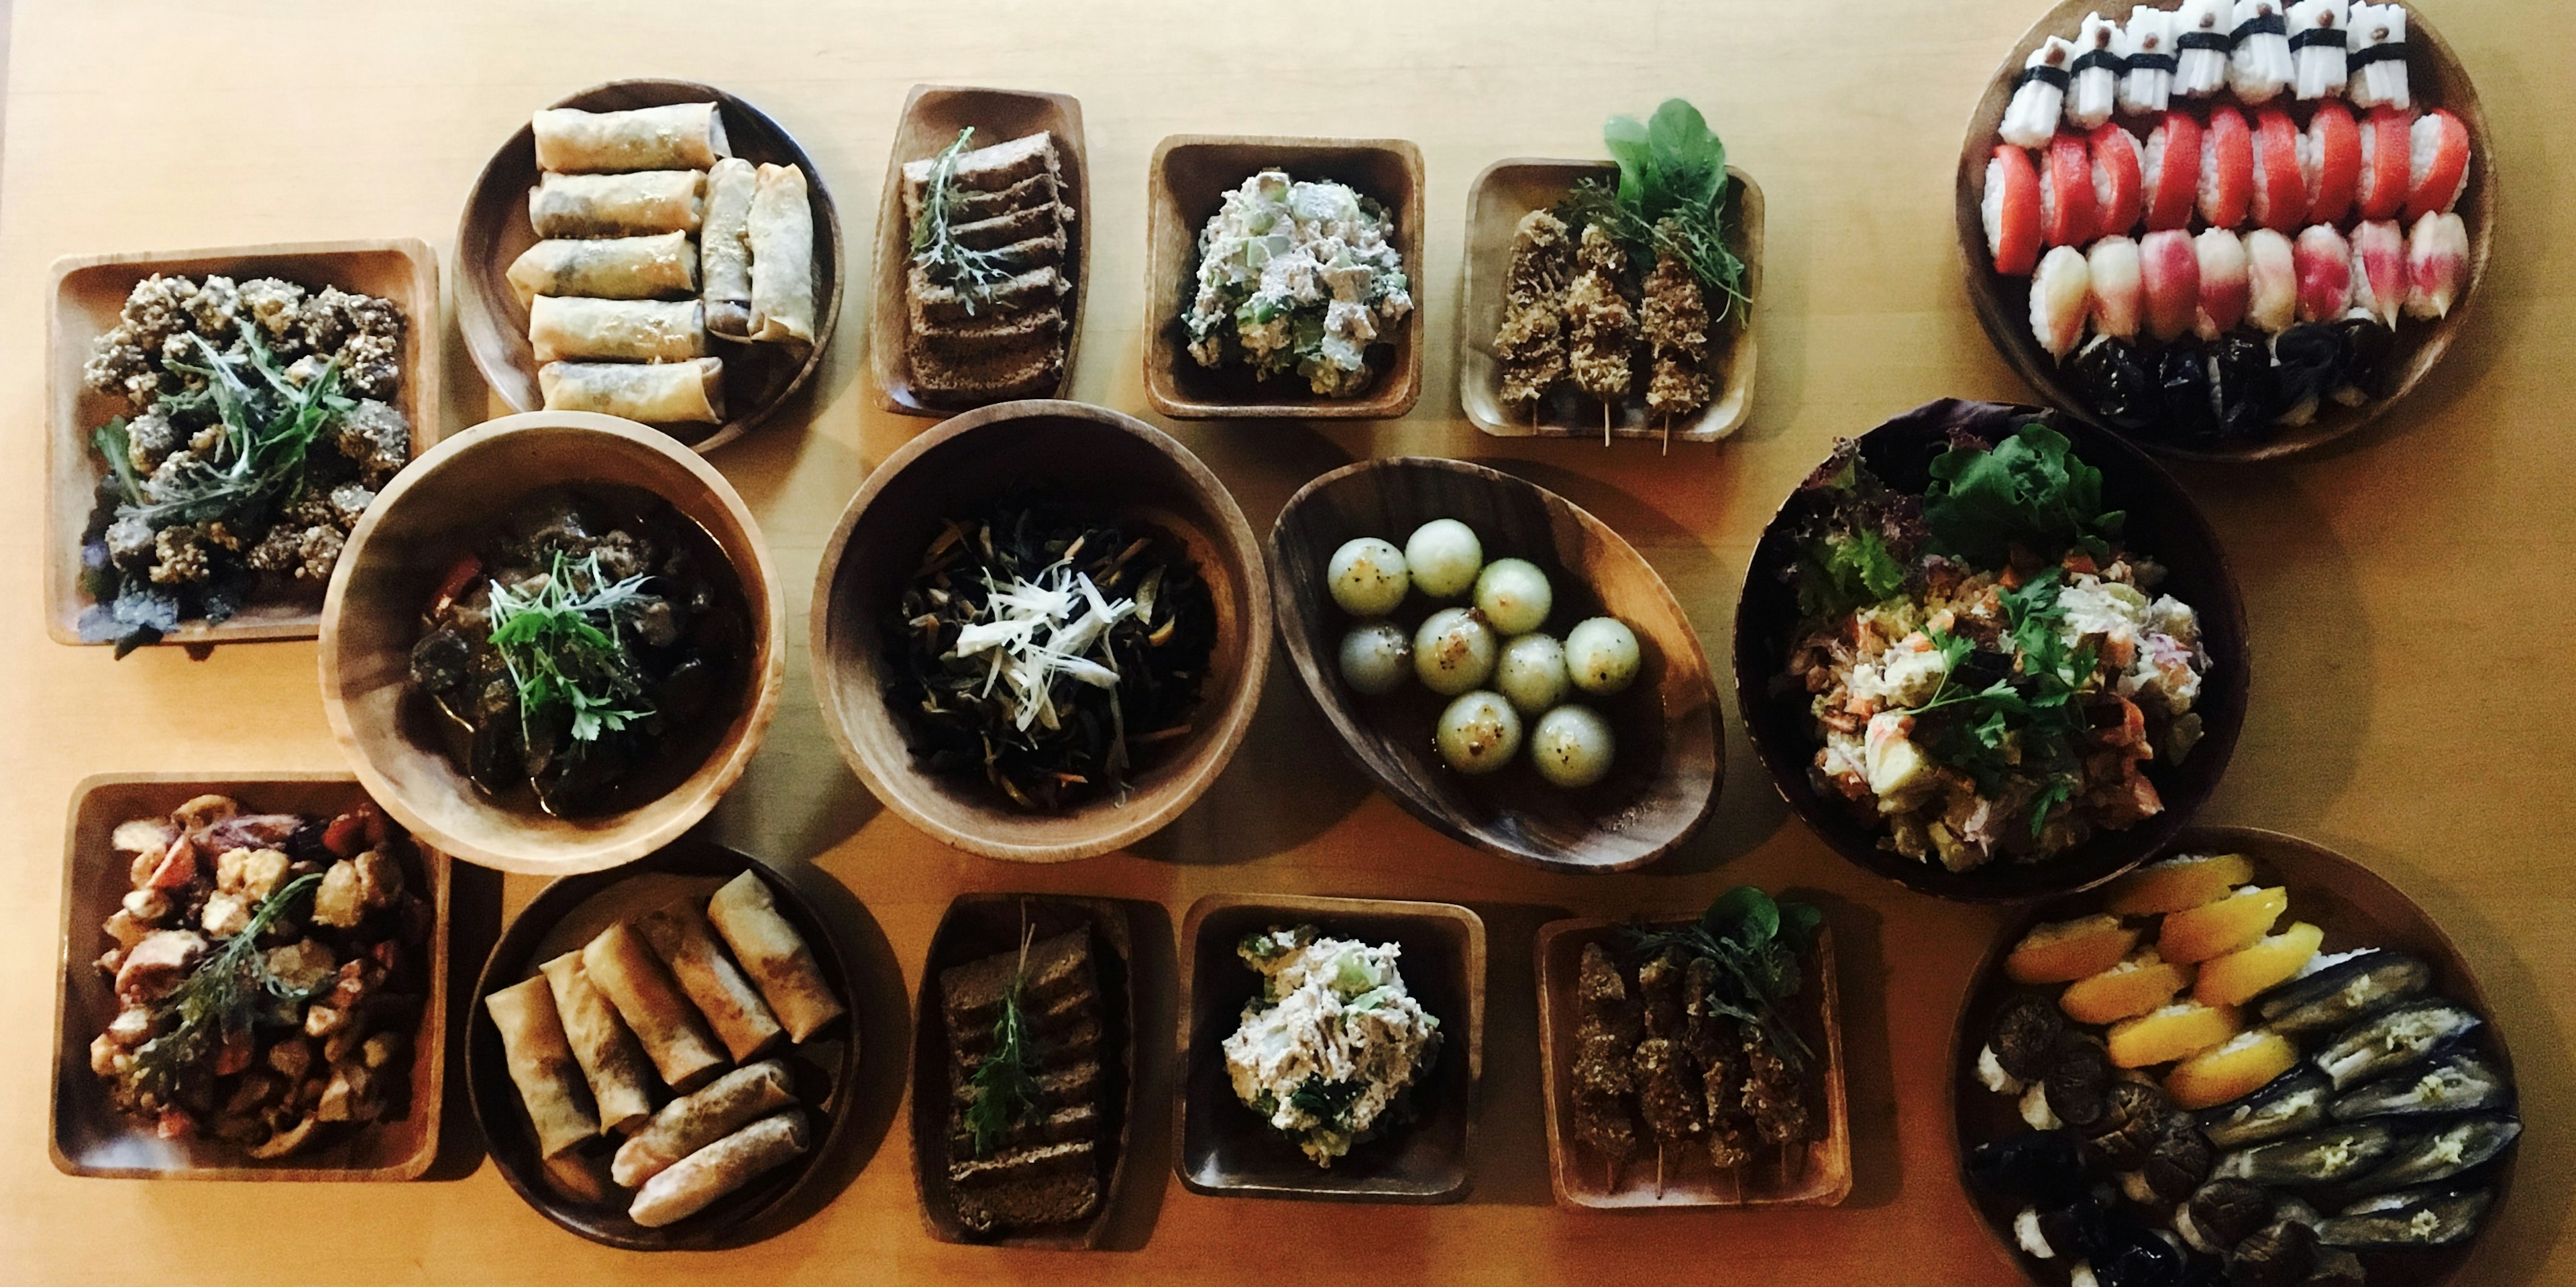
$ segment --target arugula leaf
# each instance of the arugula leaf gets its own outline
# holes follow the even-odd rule
[[[1714,204],[1725,182],[1725,149],[1722,141],[1708,128],[1702,114],[1684,99],[1672,98],[1660,105],[1645,127],[1654,176],[1650,190],[1674,209],[1706,209]],[[1672,211],[1656,209],[1649,203],[1648,215],[1658,217]]]
[[[1923,510],[1937,550],[1985,567],[2007,564],[2016,545],[2049,562],[2078,547],[2099,558],[2107,557],[2124,524],[2125,513],[2101,509],[2101,472],[2072,454],[2067,438],[2034,420],[1992,448],[1954,446],[1933,461]]]

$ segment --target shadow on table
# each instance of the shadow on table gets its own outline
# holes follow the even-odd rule
[[[1853,1187],[1841,1208],[1866,1209],[1892,1205],[1903,1189],[1886,988],[1889,969],[1884,950],[1884,915],[1879,909],[1814,888],[1784,888],[1776,894],[1780,899],[1806,902],[1820,908],[1833,932]]]
[[[1484,922],[1487,954],[1482,1071],[1470,1166],[1472,1204],[1548,1207],[1554,1203],[1540,1065],[1542,1041],[1538,1026],[1535,945],[1540,926],[1574,914],[1560,906],[1475,902],[1467,904]]]

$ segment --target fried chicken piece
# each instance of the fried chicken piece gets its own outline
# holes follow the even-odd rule
[[[1637,1044],[1634,1058],[1640,1110],[1660,1149],[1664,1146],[1685,1146],[1697,1140],[1706,1129],[1702,1097],[1693,1077],[1687,1053],[1676,1039],[1650,1037]]]
[[[1640,1143],[1624,1102],[1634,1088],[1628,1059],[1636,1039],[1638,1019],[1619,971],[1599,944],[1589,944],[1582,954],[1577,983],[1578,1014],[1573,1092],[1577,1139],[1609,1159],[1617,1167],[1636,1155]]]
[[[1698,278],[1678,256],[1663,250],[1643,285],[1640,313],[1643,337],[1652,354],[1652,369],[1646,396],[1648,413],[1669,420],[1694,413],[1709,403],[1711,392],[1707,373],[1710,318]]]
[[[1732,1171],[1745,1165],[1752,1158],[1746,1128],[1738,1109],[1743,1066],[1733,1053],[1741,1048],[1734,1022],[1717,1010],[1716,963],[1705,956],[1691,959],[1684,976],[1684,1013],[1682,1042],[1698,1069],[1706,1123],[1706,1144],[1713,1164],[1721,1171]]]
[[[1748,1036],[1743,1045],[1747,1068],[1741,1103],[1759,1138],[1788,1152],[1809,1138],[1810,1125],[1797,1078],[1778,1055],[1757,1037]]]
[[[1583,270],[1566,290],[1565,311],[1570,342],[1570,368],[1576,384],[1588,395],[1606,403],[1623,402],[1633,382],[1631,357],[1636,338],[1636,316],[1619,287],[1628,272],[1625,254],[1603,226],[1596,224],[1586,227],[1576,261]]]
[[[1683,1033],[1685,1006],[1685,967],[1682,952],[1668,950],[1646,961],[1637,972],[1637,984],[1643,1007],[1643,1032],[1649,1038],[1677,1038]]]
[[[1505,315],[1495,338],[1495,351],[1501,367],[1500,399],[1506,407],[1517,412],[1533,410],[1552,386],[1564,378],[1567,369],[1561,296],[1573,272],[1573,258],[1566,225],[1549,210],[1531,210],[1517,226],[1506,281]]]

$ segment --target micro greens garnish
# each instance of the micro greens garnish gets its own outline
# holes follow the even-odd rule
[[[289,1022],[292,1006],[309,995],[277,976],[257,942],[261,933],[298,898],[320,884],[320,874],[308,874],[282,885],[258,906],[242,929],[205,956],[176,988],[154,1004],[155,1024],[166,1029],[136,1050],[132,1076],[136,1088],[165,1104],[170,1103],[182,1082],[211,1059],[227,1036],[249,1032],[255,1024]]]
[[[1578,233],[1584,223],[1599,222],[1634,257],[1649,264],[1659,252],[1673,254],[1689,268],[1708,298],[1711,324],[1725,320],[1732,308],[1750,303],[1744,263],[1725,245],[1726,201],[1729,195],[1725,146],[1693,105],[1678,98],[1665,101],[1645,123],[1628,116],[1613,116],[1604,127],[1604,143],[1621,171],[1616,188],[1591,179],[1578,184],[1559,212]]]
[[[162,398],[164,410],[182,410],[196,398],[210,400],[217,413],[224,440],[212,463],[194,457],[168,478],[155,477],[148,499],[128,465],[117,472],[131,499],[118,513],[159,525],[233,519],[246,510],[289,499],[302,488],[308,451],[322,430],[356,404],[339,394],[340,374],[336,357],[325,363],[320,373],[300,385],[290,381],[249,320],[239,323],[246,353],[229,357],[200,335],[188,333],[201,361],[165,360],[168,367],[207,378],[203,393]],[[110,441],[103,427],[97,444],[106,452]],[[117,423],[115,439],[122,440],[125,427]],[[124,460],[124,452],[111,452],[111,460]]]
[[[560,707],[569,717],[569,731],[576,744],[591,742],[656,713],[646,694],[644,677],[628,650],[625,617],[637,608],[648,573],[612,582],[601,569],[597,552],[569,563],[558,551],[542,584],[514,590],[497,580],[490,583],[491,641],[503,661],[518,694],[523,738],[535,741],[530,725],[546,711]]]
[[[934,159],[930,179],[924,184],[920,210],[909,235],[913,261],[924,269],[932,281],[955,289],[968,315],[990,299],[993,291],[1021,271],[1016,257],[995,251],[967,248],[954,238],[952,207],[958,196],[953,182],[958,161],[967,150],[975,127],[963,127],[955,140]]]

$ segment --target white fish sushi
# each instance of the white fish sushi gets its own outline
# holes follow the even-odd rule
[[[2182,229],[2149,233],[2139,244],[2144,326],[2157,341],[2170,341],[2193,330],[2201,298],[2197,252],[2192,235]]]
[[[2088,131],[2108,121],[2116,108],[2118,85],[2125,64],[2119,51],[2121,36],[2118,26],[2097,13],[2089,13],[2083,21],[2075,44],[2078,53],[2071,67],[2071,81],[2063,100],[2064,116],[2078,131]]]
[[[2143,295],[2139,244],[2123,234],[2102,238],[2087,253],[2089,302],[2088,312],[2095,334],[2126,340],[2135,338],[2141,325]]]
[[[2140,4],[2132,9],[2121,34],[2119,50],[2125,62],[2119,86],[2119,107],[2124,112],[2137,115],[2162,114],[2169,106],[2176,61],[2172,46],[2174,13]]]
[[[2467,273],[2469,246],[2464,219],[2454,213],[2428,213],[2416,222],[2408,244],[2407,263],[2409,282],[2404,308],[2406,316],[2430,321],[2445,316],[2455,303]]]
[[[2041,259],[2030,286],[2030,315],[2034,336],[2051,357],[2062,360],[2075,348],[2082,336],[2090,309],[2090,278],[2087,258],[2082,251],[2070,246],[2057,246]]]
[[[2364,221],[2352,232],[2351,310],[2370,315],[2384,325],[2394,327],[2409,291],[2408,247],[2405,235],[2394,221]]]
[[[2028,56],[1998,131],[2006,142],[2025,148],[2044,147],[2056,133],[2077,52],[2075,44],[2059,37],[2050,37]]]
[[[2225,87],[2233,44],[2233,0],[2183,0],[2170,25],[2176,64],[2171,93],[2183,98],[2207,98]]]
[[[2277,335],[2296,322],[2299,283],[2293,243],[2279,231],[2257,228],[2243,236],[2248,275],[2248,299],[2245,320],[2263,333]]]
[[[2348,28],[2350,35],[2347,57],[2347,96],[2356,108],[2390,107],[2402,110],[2411,108],[2405,9],[2397,4],[2356,3],[2351,6]]]
[[[2244,319],[2250,296],[2249,263],[2242,238],[2230,230],[2213,228],[2202,231],[2193,241],[2199,269],[2199,289],[2193,331],[2205,340],[2214,340],[2234,328]]]
[[[2281,0],[2236,0],[2233,12],[2233,42],[2228,78],[2229,88],[2248,105],[2266,102],[2289,88],[2296,74],[2287,36],[2287,22]]]
[[[2333,226],[2319,224],[2303,229],[2294,242],[2294,261],[2297,278],[2297,314],[2300,321],[2325,323],[2339,320],[2351,304],[2353,290],[2352,275],[2354,256],[2348,240]]]
[[[2349,0],[2297,0],[2286,12],[2294,69],[2293,90],[2298,100],[2309,101],[2343,94],[2348,77]]]

